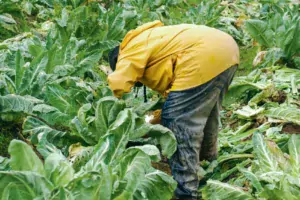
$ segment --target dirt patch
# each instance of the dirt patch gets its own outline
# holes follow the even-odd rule
[[[0,120],[0,156],[7,157],[9,157],[8,151],[8,147],[11,140],[16,139],[18,139],[18,133],[20,132],[21,128],[21,124],[16,124],[8,122],[4,122]]]
[[[168,174],[169,175],[171,175],[171,170],[168,164],[163,162],[152,162],[152,166],[156,169],[160,170]]]
[[[285,101],[287,97],[287,94],[283,91],[279,90],[275,92],[274,93],[270,98],[271,101],[280,103],[280,104],[284,102],[285,102]]]
[[[291,124],[288,124],[284,125],[283,129],[282,129],[284,133],[293,134],[300,134],[300,127],[299,125]]]

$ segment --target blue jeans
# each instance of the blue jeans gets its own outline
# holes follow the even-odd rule
[[[216,77],[208,82],[197,87],[181,91],[174,91],[170,92],[162,110],[162,124],[174,132],[178,145],[177,150],[169,161],[173,177],[179,183],[175,192],[176,197],[180,199],[197,199],[197,192],[199,184],[199,180],[197,175],[199,168],[199,160],[213,160],[217,158],[217,141],[219,122],[219,112],[224,94],[226,93],[238,66],[233,66],[220,74]]]

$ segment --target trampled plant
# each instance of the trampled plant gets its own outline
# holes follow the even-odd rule
[[[209,181],[203,192],[204,199],[227,199],[227,197],[233,197],[236,199],[253,199],[257,198],[270,199],[298,199],[300,194],[299,173],[299,168],[298,164],[300,161],[299,157],[300,149],[299,147],[300,135],[292,135],[288,142],[288,147],[289,155],[283,153],[275,142],[265,139],[261,133],[255,132],[253,138],[254,160],[250,170],[238,167],[239,171],[249,180],[251,185],[254,189],[247,193],[238,187],[217,181]]]

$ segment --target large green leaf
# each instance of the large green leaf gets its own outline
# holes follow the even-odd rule
[[[91,145],[95,145],[99,139],[92,129],[91,131],[88,123],[86,120],[86,114],[91,108],[91,104],[84,104],[78,111],[78,113],[76,117],[71,121],[72,127],[73,132],[79,136],[86,142]]]
[[[84,125],[79,119],[77,116],[76,117],[72,119],[72,122],[71,120],[73,134],[74,134],[80,137],[88,144],[93,145],[97,144],[96,141],[94,133],[90,130],[89,131],[89,127]]]
[[[76,70],[74,66],[70,64],[65,64],[61,65],[57,65],[54,70],[53,73],[59,76],[63,76],[61,77],[71,75]]]
[[[146,174],[144,179],[139,183],[137,188],[134,194],[134,199],[139,199],[158,200],[171,199],[172,197],[177,184],[177,182],[173,180],[173,178],[166,174],[160,171],[154,171]]]
[[[1,171],[0,174],[0,197],[3,199],[14,199],[14,197],[23,197],[20,199],[25,200],[30,200],[38,198],[44,199],[48,199],[50,196],[51,191],[54,189],[53,185],[44,177],[39,174],[33,172],[29,172],[13,171],[5,172]]]
[[[17,32],[17,23],[11,15],[7,13],[1,13],[0,16],[0,27],[2,27],[7,30],[11,31],[15,33]]]
[[[130,139],[133,140],[146,135],[150,138],[147,138],[148,142],[157,145],[159,145],[161,149],[163,155],[168,157],[169,158],[173,155],[176,150],[177,146],[176,138],[175,137],[171,130],[160,125],[152,125],[144,122],[142,125],[137,127],[130,135]]]
[[[252,83],[243,81],[244,82],[241,82],[233,83],[230,87],[228,91],[224,97],[222,104],[226,108],[231,106],[232,104],[241,103],[245,103],[249,101],[251,98],[253,94],[253,96],[257,93],[262,89],[261,87],[257,87],[257,85],[253,84]]]
[[[43,101],[35,98],[31,96],[22,96],[11,94],[10,95],[2,96],[0,96],[0,111],[1,113],[20,112],[28,114],[31,114],[33,110],[34,105],[36,104],[43,103]]]
[[[0,15],[0,21],[1,23],[16,24],[17,22],[13,19],[11,15],[7,14],[5,15]]]
[[[151,160],[157,162],[159,162],[161,159],[160,152],[158,148],[156,146],[152,145],[145,145],[141,146],[136,146],[128,148],[129,149],[137,149],[141,150],[149,156],[150,156]]]
[[[129,135],[133,130],[133,122],[134,124],[132,110],[128,109],[124,109],[126,110],[121,111],[117,117],[115,121],[110,127],[108,131],[108,135],[116,135],[117,140],[114,141],[118,143],[114,143],[110,145],[113,150],[109,156],[109,162],[112,162],[113,160],[118,158],[125,149],[126,145],[127,144],[129,139]]]
[[[69,186],[75,198],[76,199],[80,200],[81,199],[102,200],[110,200],[113,192],[113,185],[114,181],[112,173],[111,167],[106,165],[102,163],[100,168],[99,169],[99,170],[93,172],[85,173],[72,181]]]
[[[23,123],[23,132],[26,136],[27,133],[30,137],[31,142],[37,146],[38,151],[42,154],[45,159],[50,153],[59,152],[58,148],[57,147],[61,148],[65,148],[68,144],[68,143],[72,141],[72,137],[71,137],[65,132],[54,129],[50,127],[45,123],[36,118],[32,117],[27,117],[25,121]]]
[[[268,23],[261,20],[257,20],[251,19],[249,20],[247,20],[245,25],[246,29],[255,40],[256,40],[262,45],[266,47],[272,47],[273,43],[273,38],[272,38],[274,34],[271,29],[268,28]]]
[[[110,24],[108,32],[107,37],[106,39],[113,40],[117,40],[121,37],[119,36],[123,36],[125,32],[124,28],[125,24],[125,22],[121,13],[116,16],[112,16],[114,17],[109,19],[113,19],[113,21],[108,23]]]
[[[117,100],[117,98],[113,97],[105,97],[101,99],[97,102],[97,104],[95,118],[95,125],[97,133],[97,139],[106,134],[110,126],[116,119],[120,111],[121,112],[125,107],[125,103],[122,101]]]
[[[54,84],[50,85],[49,84],[46,88],[46,96],[49,103],[59,109],[61,112],[66,113],[75,113],[76,108],[74,108],[74,100],[73,102],[69,96],[68,97],[67,91],[64,90],[61,86]]]
[[[9,183],[5,188],[2,194],[2,199],[25,199],[28,197],[26,197],[27,195],[24,195],[23,192],[25,191],[20,190],[17,184],[15,183]],[[25,198],[23,197],[25,196]],[[29,197],[30,199],[30,196]]]
[[[68,16],[68,12],[66,8],[63,8],[61,11],[61,17],[60,19],[56,19],[57,24],[62,27],[66,27],[67,26]]]
[[[293,24],[288,31],[285,36],[285,39],[289,38],[289,35],[291,39],[289,42],[285,41],[286,46],[285,46],[284,50],[285,52],[285,56],[290,59],[292,56],[298,53],[299,55],[300,49],[300,41],[299,43],[300,37],[300,33],[299,35],[300,29],[300,16],[298,15],[299,16],[295,16],[294,21],[292,22]]]
[[[253,148],[255,157],[258,161],[259,162],[260,170],[263,172],[275,172],[279,169],[277,161],[275,160],[267,146],[263,136],[261,133],[257,132],[255,132],[253,136]]]
[[[288,144],[289,153],[291,161],[293,165],[293,170],[297,173],[299,174],[300,172],[300,140],[300,135],[296,135],[296,134],[291,136],[289,141]]]
[[[271,108],[265,111],[265,115],[272,118],[284,120],[286,122],[292,122],[296,124],[300,125],[300,109],[299,109],[295,107],[291,107],[285,106],[286,107],[281,107]]]
[[[33,114],[44,120],[49,124],[53,126],[57,126],[61,125],[67,127],[69,126],[72,118],[70,115],[63,113],[56,108],[52,106],[50,106],[46,104],[38,104],[33,107]]]
[[[72,76],[81,76],[86,72],[91,69],[96,65],[100,58],[102,54],[101,54],[100,50],[95,50],[95,52],[93,52],[87,53],[87,57],[86,55],[82,60],[81,59],[78,63],[76,67],[76,70],[73,74],[72,72]]]
[[[45,173],[43,165],[41,161],[30,146],[27,144],[19,140],[12,140],[9,146],[8,152],[9,151],[11,157],[10,161],[10,165],[13,170],[22,171],[30,171],[38,173],[42,175]]]
[[[46,176],[54,185],[58,187],[61,186],[66,186],[74,177],[74,171],[71,165],[64,156],[58,153],[53,153],[49,155],[45,161],[45,168]]]
[[[212,180],[208,180],[207,183],[207,185],[203,191],[202,196],[204,200],[216,200],[214,199],[223,200],[231,199],[238,200],[254,200],[255,198],[253,197],[248,193],[239,188],[226,183],[224,183],[217,181]]]
[[[106,155],[110,152],[108,151],[113,151],[113,149],[110,149],[110,142],[114,142],[115,138],[115,136],[114,135],[110,135],[100,140],[96,147],[92,156],[91,157],[89,161],[87,161],[85,165],[81,167],[79,173],[78,171],[77,176],[89,171],[96,171],[100,169],[101,165],[108,156]],[[117,139],[121,138],[120,137],[119,135]],[[120,141],[115,141],[118,142]]]
[[[114,199],[118,200],[127,199],[129,200],[134,198],[133,197],[134,193],[137,189],[141,181],[143,180],[147,170],[151,167],[151,161],[149,156],[142,151],[138,149],[129,149],[124,153],[123,157],[117,166],[117,169],[120,180],[120,184],[114,193]]]
[[[80,173],[84,171],[97,171],[101,167],[101,163],[110,164],[118,161],[118,160],[125,150],[127,144],[129,140],[129,134],[132,130],[132,111],[128,109],[120,112],[115,122],[111,126],[107,134],[101,138],[95,148],[94,153],[91,159],[87,162],[85,166],[83,166]]]
[[[42,72],[45,68],[47,62],[47,58],[43,56],[46,54],[42,53],[40,55],[33,59],[33,61],[32,61],[27,69],[25,69],[24,74],[22,77],[22,80],[19,87],[18,94],[24,95],[25,94],[31,94],[31,92],[35,92],[37,91],[33,91],[32,88],[37,80],[39,76],[41,76],[43,72]]]
[[[263,190],[263,188],[260,182],[259,181],[258,177],[250,171],[242,168],[239,168],[239,171],[243,173],[246,178],[251,181],[251,183],[255,189],[259,192],[262,192]]]
[[[282,151],[274,141],[267,140],[269,141],[265,141],[268,148],[272,155],[273,159],[275,159],[277,161],[278,165],[281,169],[282,170],[288,172],[293,169],[292,168],[290,161],[287,157],[285,157],[283,152]]]

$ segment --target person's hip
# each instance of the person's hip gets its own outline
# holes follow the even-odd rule
[[[172,118],[183,114],[189,112],[194,109],[195,109],[205,102],[210,101],[213,103],[219,99],[215,97],[217,97],[225,90],[226,90],[231,82],[235,72],[237,68],[237,65],[229,68],[218,75],[212,79],[205,83],[188,89],[176,91],[170,91],[167,98],[162,110],[162,118]]]

